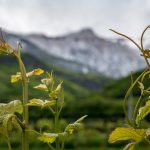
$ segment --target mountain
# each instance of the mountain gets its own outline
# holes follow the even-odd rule
[[[117,78],[122,77],[128,75],[130,71],[135,71],[144,68],[145,64],[138,52],[128,46],[123,42],[119,40],[111,40],[98,37],[94,31],[90,29],[83,29],[83,30],[58,37],[49,37],[44,35],[36,34],[25,35],[21,34],[14,34],[6,32],[6,38],[9,42],[13,44],[20,40],[23,46],[23,51],[30,54],[39,59],[54,66],[62,68],[76,72],[81,72],[87,74],[87,73],[102,74],[109,77]]]

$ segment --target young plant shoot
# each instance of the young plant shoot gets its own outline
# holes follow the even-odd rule
[[[49,148],[52,150],[63,150],[64,148],[64,143],[68,136],[72,134],[80,126],[82,121],[86,116],[84,116],[79,119],[73,123],[68,125],[65,129],[64,131],[60,131],[59,123],[59,119],[61,111],[64,105],[64,94],[62,86],[62,81],[57,85],[56,86],[55,81],[52,73],[46,73],[46,78],[42,79],[40,84],[34,87],[35,89],[44,91],[44,92],[48,94],[49,99],[43,99],[35,98],[28,100],[28,90],[29,78],[32,76],[38,76],[44,73],[44,70],[43,70],[39,68],[33,70],[29,72],[26,72],[26,69],[21,57],[20,48],[21,50],[21,45],[19,44],[17,45],[17,49],[15,49],[5,41],[2,36],[2,38],[0,38],[0,55],[10,55],[16,58],[17,61],[20,69],[16,74],[11,76],[11,83],[14,83],[20,81],[22,82],[22,100],[14,100],[6,104],[2,103],[0,103],[0,135],[4,137],[7,141],[8,147],[9,150],[12,150],[12,148],[10,140],[10,133],[14,130],[12,129],[17,129],[21,131],[22,133],[22,139],[21,143],[22,150],[29,150],[28,132],[33,132],[37,134],[38,135],[37,139],[43,142],[48,144]],[[54,119],[54,125],[55,127],[53,132],[44,132],[36,131],[32,129],[29,128],[29,121],[28,123],[29,118],[28,107],[30,106],[35,106],[50,110],[53,115]]]
[[[147,129],[143,128],[142,124],[142,120],[150,113],[150,87],[148,87],[145,85],[144,84],[144,80],[147,78],[149,78],[150,72],[150,66],[149,61],[150,55],[150,51],[149,49],[145,49],[143,45],[143,40],[145,32],[150,28],[150,25],[144,29],[144,30],[141,35],[141,40],[140,44],[137,44],[134,40],[127,36],[121,33],[111,30],[112,31],[115,33],[124,37],[131,41],[140,51],[141,53],[141,55],[144,59],[148,67],[141,74],[135,81],[132,81],[130,86],[125,96],[123,103],[123,107],[127,123],[126,126],[117,128],[109,135],[109,139],[108,141],[109,143],[113,143],[118,141],[122,141],[126,140],[127,141],[131,141],[125,146],[124,150],[134,150],[140,142],[145,141],[149,143],[150,145],[149,137],[150,133],[150,129],[149,128]],[[136,87],[137,85],[141,92],[140,95],[135,104],[134,110],[131,119],[128,115],[127,101],[134,87]],[[146,101],[143,105],[143,100],[144,102],[146,98]]]

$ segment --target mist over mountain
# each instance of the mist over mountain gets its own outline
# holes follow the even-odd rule
[[[140,55],[138,50],[136,51],[120,40],[114,40],[106,39],[97,36],[93,30],[86,28],[88,29],[83,29],[77,32],[67,34],[63,36],[57,37],[48,37],[44,35],[38,34],[22,35],[24,34],[15,34],[8,32],[5,33],[6,39],[11,44],[15,45],[16,41],[21,41],[23,48],[23,52],[28,53],[41,60],[52,65],[76,72],[102,74],[109,77],[117,78],[122,77],[128,75],[132,71],[136,71],[141,69],[145,67],[145,63]]]

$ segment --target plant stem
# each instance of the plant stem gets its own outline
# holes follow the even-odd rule
[[[61,150],[65,150],[64,149],[65,137],[63,137],[62,141]]]
[[[21,75],[22,75],[22,79],[23,95],[23,108],[24,106],[23,111],[24,109],[23,114],[23,121],[25,124],[26,127],[28,123],[28,106],[25,104],[27,104],[28,96],[28,80],[26,76],[26,70],[21,58],[20,53],[18,57],[17,57],[20,69]],[[22,135],[22,150],[28,150],[29,148],[28,139],[26,130],[27,129],[23,130]]]
[[[150,71],[150,65],[148,60],[146,56],[145,55],[144,51],[145,51],[143,44],[143,40],[145,32],[150,28],[150,25],[146,27],[142,33],[141,38],[141,51],[146,62],[149,69]]]
[[[50,150],[55,150],[55,149],[52,145],[48,143],[48,146],[52,149]]]
[[[133,115],[134,126],[136,126],[136,118],[139,108],[141,104],[142,98],[142,94],[141,94],[136,104]]]
[[[26,132],[32,132],[38,135],[40,135],[42,134],[34,130],[26,130]]]
[[[7,136],[7,140],[8,148],[10,150],[12,150],[10,140]]]
[[[130,126],[135,126],[133,125],[132,124],[132,123],[129,118],[128,116],[127,107],[127,103],[128,97],[130,94],[132,90],[137,83],[140,79],[147,71],[147,68],[143,73],[138,76],[136,80],[132,83],[127,92],[123,101],[123,107],[124,111],[127,121]]]
[[[58,100],[56,100],[55,113],[55,118],[54,122],[55,126],[55,133],[58,133],[59,131],[59,126],[58,124],[59,122],[58,123],[59,119],[58,104]],[[59,139],[57,137],[56,142],[56,150],[59,150]]]

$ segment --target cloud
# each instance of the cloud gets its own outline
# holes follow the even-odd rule
[[[9,30],[16,32],[30,33],[31,32],[42,33],[50,35],[57,35],[66,33],[70,31],[77,30],[84,27],[90,27],[94,29],[99,35],[110,37],[115,36],[107,29],[113,28],[125,33],[129,34],[134,37],[138,37],[141,31],[146,25],[150,24],[150,1],[148,0],[140,1],[142,0],[127,0],[123,1],[119,0],[75,0],[23,0],[0,0],[0,26]]]

